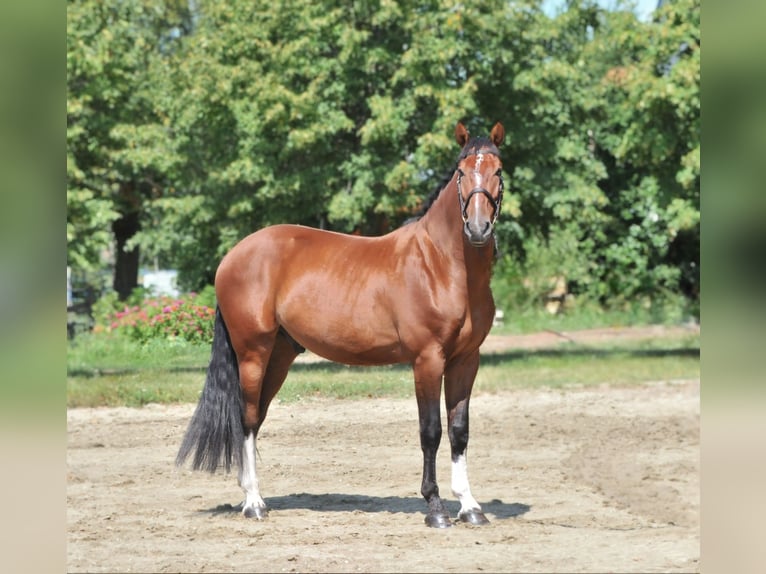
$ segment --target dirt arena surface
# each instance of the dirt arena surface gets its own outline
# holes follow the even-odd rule
[[[174,457],[195,405],[149,406],[142,408],[69,409],[68,414],[67,486],[68,572],[693,572],[700,571],[699,380],[654,382],[638,386],[556,390],[522,390],[497,394],[475,392],[471,407],[471,437],[468,454],[471,489],[492,523],[481,528],[460,524],[442,531],[424,526],[425,504],[419,493],[422,464],[415,399],[307,400],[291,404],[273,403],[259,440],[259,473],[264,497],[272,510],[266,522],[249,521],[230,508],[242,499],[235,474],[207,474],[174,467]],[[460,508],[450,491],[449,447],[445,431],[436,468],[442,493],[453,516]]]

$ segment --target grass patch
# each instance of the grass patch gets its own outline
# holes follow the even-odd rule
[[[699,337],[692,337],[682,341],[675,340],[628,342],[598,347],[574,345],[561,348],[530,351],[515,351],[484,356],[475,385],[476,391],[497,392],[522,387],[539,387],[556,388],[586,385],[626,385],[657,381],[696,379],[700,377],[700,362]]]
[[[204,370],[177,372],[155,369],[146,369],[130,372],[125,372],[92,376],[71,376],[67,378],[67,407],[80,407],[119,406],[138,407],[151,403],[193,403],[197,401],[204,382]]]
[[[152,340],[145,344],[140,344],[125,337],[101,334],[86,333],[78,336],[68,344],[67,361],[67,376],[90,376],[147,369],[205,369],[210,358],[210,345],[195,345],[182,340]]]
[[[483,356],[475,388],[476,392],[500,392],[519,388],[609,384],[618,385],[639,384],[644,382],[700,378],[700,335],[685,336],[601,344],[597,346],[562,345],[552,349],[511,351]],[[142,346],[123,340],[105,341],[106,337],[90,336],[71,346],[68,358],[67,407],[118,406],[140,406],[149,403],[184,403],[197,401],[204,382],[210,348],[177,343]],[[311,364],[299,363],[294,365],[278,397],[284,403],[312,397],[324,397],[346,399],[373,397],[414,397],[411,368],[406,365],[364,368],[320,362]]]
[[[527,334],[546,330],[561,331],[572,331],[608,327],[625,327],[655,325],[679,325],[693,319],[689,314],[685,314],[682,309],[664,310],[637,305],[622,309],[607,309],[599,306],[584,304],[576,309],[553,315],[538,306],[522,310],[505,311],[503,323],[494,327],[492,332],[496,334]]]
[[[210,353],[210,345],[194,345],[181,340],[153,340],[143,345],[124,337],[87,333],[78,336],[68,344],[67,363],[67,407],[122,406],[136,407],[151,403],[196,402],[203,384]]]

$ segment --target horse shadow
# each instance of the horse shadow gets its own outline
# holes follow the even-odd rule
[[[389,496],[385,497],[337,493],[312,494],[303,492],[269,498],[265,500],[270,510],[278,511],[295,510],[299,509],[320,512],[382,512],[416,514],[426,514],[427,506],[421,497],[411,497]],[[496,519],[503,520],[523,515],[531,509],[530,505],[516,502],[508,503],[498,499],[493,499],[487,502],[480,503],[485,513]],[[204,514],[223,515],[240,512],[241,507],[237,505],[225,504],[214,508],[199,511]],[[455,501],[445,500],[445,505],[452,516],[456,516],[460,508],[459,502]]]

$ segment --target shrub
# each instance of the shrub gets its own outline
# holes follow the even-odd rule
[[[202,344],[212,342],[215,308],[197,303],[197,294],[192,293],[181,298],[174,298],[166,296],[145,299],[138,304],[124,305],[122,309],[107,314],[104,327],[106,331],[119,333],[143,344],[154,339],[182,339],[191,343]]]
[[[215,309],[217,302],[215,293],[215,289],[213,285],[207,285],[197,294],[196,299],[196,303],[199,305],[204,305]]]

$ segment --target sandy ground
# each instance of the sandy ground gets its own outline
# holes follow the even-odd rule
[[[492,523],[481,528],[461,524],[439,531],[424,526],[425,504],[419,494],[422,463],[415,401],[394,399],[340,400],[308,400],[291,404],[274,403],[259,440],[259,471],[263,494],[273,511],[265,522],[249,521],[230,508],[242,499],[235,475],[197,473],[174,467],[174,456],[195,405],[69,410],[67,464],[68,571],[73,572],[513,572],[695,572],[700,570],[699,380],[654,382],[634,387],[520,391],[489,395],[477,391],[472,401],[469,467],[472,489]],[[449,449],[445,434],[437,466],[442,494],[454,516],[459,506],[450,492]]]

